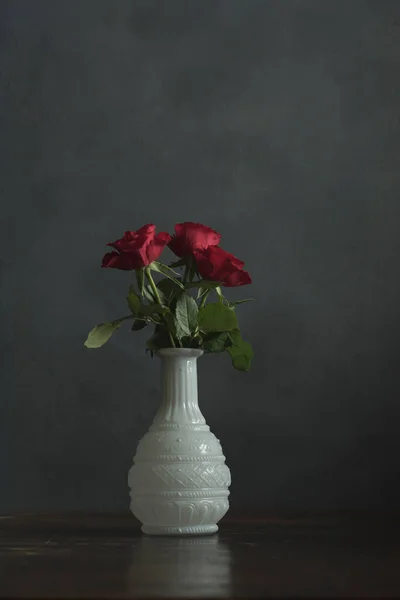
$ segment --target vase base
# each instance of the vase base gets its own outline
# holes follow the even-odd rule
[[[218,530],[218,525],[210,525],[188,526],[184,527],[174,526],[163,526],[143,525],[141,529],[143,533],[148,535],[167,536],[179,536],[202,535],[208,535],[216,533]]]

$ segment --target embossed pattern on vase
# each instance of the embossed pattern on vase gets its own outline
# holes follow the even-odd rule
[[[160,353],[163,361],[163,400],[148,433],[140,440],[128,480],[131,491],[131,511],[143,524],[143,532],[158,534],[196,534],[211,533],[217,530],[217,523],[229,509],[228,502],[230,475],[219,441],[210,430],[198,406],[196,361],[199,351],[188,350],[189,356],[185,356],[185,348],[171,355],[165,350]]]

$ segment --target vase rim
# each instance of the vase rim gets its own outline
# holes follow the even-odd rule
[[[160,357],[171,357],[184,358],[182,357],[191,358],[198,358],[203,354],[203,350],[199,349],[191,348],[163,348],[156,351],[156,355]]]

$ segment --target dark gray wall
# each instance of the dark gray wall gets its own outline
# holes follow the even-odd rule
[[[400,2],[380,0],[188,0],[156,1],[98,0],[1,1],[1,301],[0,510],[125,509],[129,506],[126,477],[138,439],[147,429],[159,401],[158,363],[144,355],[145,334],[120,331],[102,351],[87,351],[82,344],[92,325],[123,314],[129,274],[99,269],[106,242],[149,221],[169,231],[178,220],[199,220],[223,232],[224,246],[245,260],[255,284],[243,294],[256,296],[256,303],[241,307],[242,328],[257,353],[251,373],[234,373],[226,357],[204,357],[199,364],[201,405],[210,426],[221,439],[233,473],[232,505],[236,510],[395,507],[399,505],[400,332],[399,207]]]

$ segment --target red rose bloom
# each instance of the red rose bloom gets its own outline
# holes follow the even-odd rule
[[[228,252],[217,246],[209,246],[207,249],[195,251],[195,257],[198,271],[203,279],[214,281],[219,281],[224,286],[229,287],[233,287],[250,284],[251,278],[248,272],[243,270],[244,263]]]
[[[142,227],[137,231],[127,231],[122,238],[106,245],[113,247],[116,251],[108,253],[103,257],[102,267],[115,268],[125,270],[135,270],[145,267],[154,261],[158,259],[164,248],[171,238],[169,234],[165,232],[155,233],[156,228],[154,224],[149,224]]]
[[[187,222],[175,225],[175,234],[169,243],[169,247],[177,256],[181,258],[192,254],[198,250],[202,249],[206,249],[211,246],[217,246],[221,240],[221,235],[212,229],[199,223]]]

